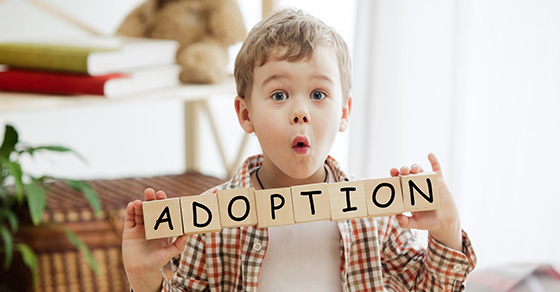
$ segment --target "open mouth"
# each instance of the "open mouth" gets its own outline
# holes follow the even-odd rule
[[[301,154],[305,154],[309,151],[309,147],[310,148],[308,139],[304,136],[297,136],[292,142],[292,147],[296,153]]]

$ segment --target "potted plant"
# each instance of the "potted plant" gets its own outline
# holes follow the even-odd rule
[[[10,125],[6,125],[3,139],[0,148],[0,255],[4,258],[3,266],[6,271],[11,265],[15,254],[19,252],[24,263],[31,271],[33,276],[33,282],[37,283],[37,258],[32,248],[24,241],[17,238],[17,233],[22,225],[31,225],[36,227],[48,225],[62,230],[73,245],[80,251],[94,271],[99,275],[99,268],[92,255],[90,250],[76,235],[73,231],[63,225],[50,222],[44,222],[43,215],[47,207],[47,197],[49,193],[49,183],[55,181],[63,181],[69,186],[83,194],[96,215],[101,212],[101,203],[94,189],[86,183],[76,180],[65,179],[48,176],[35,177],[26,172],[22,167],[21,160],[26,156],[35,156],[45,152],[65,152],[72,153],[83,160],[78,153],[68,148],[59,146],[31,146],[20,142],[16,129]]]

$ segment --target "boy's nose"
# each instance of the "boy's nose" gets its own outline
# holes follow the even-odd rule
[[[310,119],[308,113],[304,111],[295,111],[292,116],[291,121],[293,124],[304,123],[308,123]]]

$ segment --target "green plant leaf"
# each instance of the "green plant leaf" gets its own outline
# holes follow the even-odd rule
[[[87,163],[87,162],[86,158],[76,151],[66,147],[60,146],[40,146],[36,147],[27,147],[20,151],[20,153],[28,153],[33,156],[35,152],[44,150],[54,152],[69,152],[73,154],[85,163]]]
[[[17,232],[18,226],[18,219],[14,212],[7,206],[5,209],[0,210],[0,219],[6,218],[6,219],[10,225],[11,229],[13,233]]]
[[[4,138],[1,146],[0,147],[0,156],[5,158],[9,160],[10,153],[14,151],[15,150],[15,146],[18,142],[19,139],[18,134],[14,127],[10,125],[6,125],[5,128]]]
[[[0,157],[0,162],[8,171],[13,177],[15,181],[16,191],[16,196],[18,200],[19,203],[23,202],[23,172],[20,164],[16,162],[12,162],[7,159],[3,157]]]
[[[75,180],[66,180],[66,183],[72,188],[76,190],[84,193],[85,197],[94,211],[94,212],[97,217],[100,213],[102,208],[101,201],[100,201],[98,196],[94,189],[88,184],[84,182]]]
[[[4,269],[6,269],[7,270],[10,266],[12,261],[13,255],[13,238],[11,233],[6,226],[2,225],[0,225],[0,236],[2,237],[4,244],[4,251],[6,255],[5,261],[4,264]]]
[[[94,258],[92,253],[88,246],[81,241],[73,231],[66,227],[62,226],[63,229],[67,237],[71,242],[82,254],[85,258],[89,265],[95,273],[95,274],[99,276],[101,272],[101,271],[98,264]]]
[[[20,243],[15,245],[15,250],[19,251],[21,253],[24,264],[30,269],[32,273],[33,283],[34,287],[36,287],[38,278],[37,267],[37,259],[36,255],[32,249],[27,245],[25,244]]]
[[[32,181],[31,183],[26,185],[25,188],[27,193],[28,199],[28,206],[31,217],[34,225],[38,226],[41,222],[42,216],[47,204],[44,190],[36,181]]]

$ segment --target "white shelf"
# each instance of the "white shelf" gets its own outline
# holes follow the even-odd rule
[[[36,94],[30,93],[8,92],[0,92],[0,112],[8,112],[32,110],[40,110],[53,109],[70,106],[83,106],[93,104],[99,104],[117,102],[130,102],[146,100],[176,99],[186,101],[205,100],[213,95],[222,94],[230,94],[235,97],[235,84],[233,78],[229,77],[223,82],[219,84],[205,85],[183,85],[155,90],[147,92],[110,99],[103,96],[87,95],[70,95],[66,96],[62,95]]]

